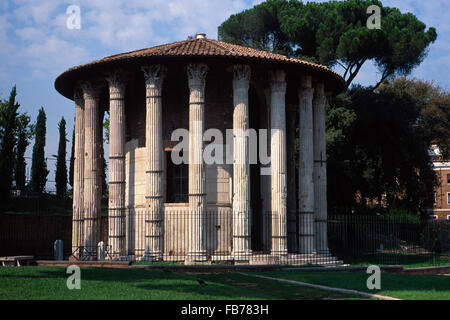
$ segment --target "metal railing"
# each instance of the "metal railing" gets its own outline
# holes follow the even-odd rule
[[[243,214],[233,213],[230,207],[207,209],[203,215],[182,209],[171,209],[165,211],[159,224],[145,224],[148,220],[145,211],[129,211],[126,217],[127,234],[125,239],[126,253],[120,258],[138,261],[144,260],[154,263],[167,263],[248,264],[260,265],[267,264],[306,265],[332,265],[341,263],[390,265],[397,264],[450,264],[450,244],[449,221],[422,222],[404,218],[374,216],[342,215],[329,216],[327,220],[321,222],[327,225],[328,248],[318,248],[318,221],[303,219],[299,212],[294,221],[271,212]],[[97,246],[86,252],[87,248],[77,248],[75,253],[71,246],[72,225],[71,216],[44,216],[5,214],[0,216],[0,256],[26,254],[42,259],[52,258],[54,240],[63,239],[64,259],[72,256],[97,258]],[[113,259],[107,237],[108,223],[107,217],[102,217],[100,223],[101,235],[97,238],[105,243],[105,259]],[[146,259],[154,248],[159,248],[159,253],[156,258]],[[149,231],[149,227],[158,229]]]

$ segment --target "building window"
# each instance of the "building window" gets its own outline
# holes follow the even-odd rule
[[[166,202],[169,203],[184,203],[188,202],[188,165],[183,163],[181,164],[173,164],[171,157],[171,151],[166,151]]]
[[[448,192],[447,195],[447,204],[450,204],[450,192]]]
[[[450,184],[450,174],[447,174],[447,183]]]
[[[438,203],[437,202],[437,194],[438,193],[434,192],[434,204]]]

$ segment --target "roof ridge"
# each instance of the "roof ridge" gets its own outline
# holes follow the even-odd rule
[[[182,47],[183,45],[188,46],[195,45],[191,48],[201,49],[196,43],[205,42],[222,50],[223,50],[225,55],[233,55],[235,54],[242,55],[253,54],[258,55],[262,53],[265,53],[271,56],[267,58],[281,59],[290,61],[303,63],[320,68],[320,69],[329,71],[338,75],[338,73],[326,66],[304,60],[294,57],[289,57],[278,53],[254,48],[232,43],[225,42],[213,39],[203,38],[191,38],[193,39],[188,39],[147,48],[121,53],[105,57],[93,62],[99,62],[103,60],[113,60],[117,58],[150,50],[152,55],[157,53],[161,54],[165,53],[167,54],[172,50]],[[246,54],[245,51],[250,51]]]
[[[228,46],[237,47],[237,49],[243,49],[252,51],[252,53],[258,53],[263,52],[282,59],[286,59],[291,61],[294,62],[299,62],[308,64],[312,66],[318,67],[322,69],[327,70],[336,74],[339,75],[339,74],[330,68],[326,66],[316,63],[305,60],[295,57],[289,57],[285,55],[278,53],[270,51],[263,50],[232,43],[225,42],[211,39],[207,40],[212,40],[217,45],[221,47],[225,47],[226,52],[227,51],[231,51],[225,46]]]
[[[160,47],[164,47],[165,51],[172,50],[172,49],[181,47],[182,45],[186,45],[186,44],[194,42],[197,39],[187,39],[185,40],[176,42],[163,45],[159,46]],[[149,49],[155,49],[158,47],[153,47]]]
[[[286,56],[281,54],[270,51],[259,49],[253,47],[249,47],[237,44],[221,41],[215,40],[214,41],[218,43],[227,45],[244,49],[253,51],[255,53],[262,52],[277,56],[289,59],[290,58]]]
[[[224,46],[223,47],[222,42],[214,39],[202,39],[205,40],[219,47],[226,52],[229,52],[230,50]]]
[[[163,44],[151,47],[135,50],[124,52],[117,54],[105,57],[99,60],[114,58],[118,57],[119,56],[123,56],[135,53],[143,52],[150,49],[155,50],[157,50],[159,48],[166,47],[166,49],[171,49],[177,46],[190,41],[194,40],[196,39],[188,39],[186,40],[178,41],[171,43]]]

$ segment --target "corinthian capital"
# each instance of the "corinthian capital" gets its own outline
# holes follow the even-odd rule
[[[141,69],[143,71],[146,84],[147,85],[152,85],[160,89],[162,88],[163,80],[166,77],[167,73],[167,69],[165,66],[158,64],[154,64],[156,65],[152,65],[142,66]]]
[[[283,70],[274,70],[269,72],[270,83],[271,91],[274,92],[286,93],[286,88],[285,73]]]
[[[314,88],[310,88],[306,87],[307,88],[300,88],[298,92],[299,95],[299,99],[305,99],[309,101],[312,101],[314,94]]]
[[[110,95],[110,96],[114,95],[118,95],[122,98],[123,98],[125,90],[126,84],[120,71],[112,71],[106,78],[106,79],[109,85]]]
[[[308,101],[312,101],[314,93],[314,88],[312,88],[312,77],[307,75],[300,77],[300,87],[298,91],[299,99],[305,99]]]
[[[325,105],[326,103],[326,99],[327,99],[324,88],[324,84],[322,83],[318,83],[315,85],[314,96],[314,103],[320,105]]]
[[[251,70],[250,66],[246,65],[234,65],[233,70],[233,79],[239,81],[243,80],[245,81],[249,81],[251,76]]]
[[[99,97],[99,89],[93,85],[90,81],[81,81],[79,84],[83,92],[84,100],[93,99],[98,99]]]
[[[208,70],[208,66],[205,64],[188,64],[186,68],[188,79],[190,89],[191,88],[204,88],[205,84],[206,77]]]
[[[233,70],[233,84],[234,90],[242,89],[244,90],[248,90],[249,88],[249,83],[251,75],[251,68],[247,65],[234,65]]]
[[[83,107],[84,105],[83,95],[82,91],[78,88],[77,87],[74,91],[74,100],[77,108],[78,107]]]

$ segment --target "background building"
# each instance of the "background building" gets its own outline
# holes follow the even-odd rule
[[[430,213],[436,216],[437,219],[443,219],[450,220],[450,160],[443,158],[439,149],[436,145],[433,145],[430,151],[430,155],[432,158],[433,165],[437,176],[439,185],[437,187],[434,194],[434,206]]]

